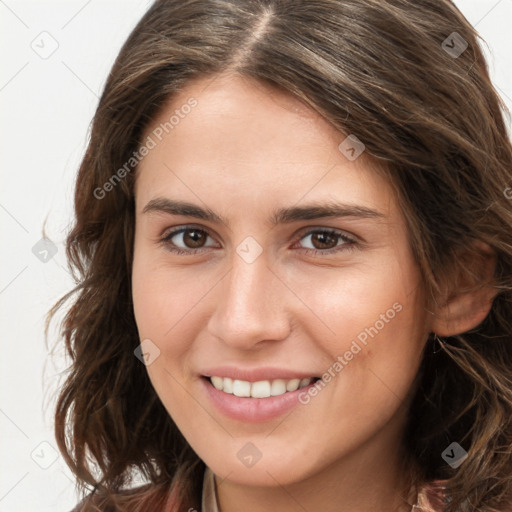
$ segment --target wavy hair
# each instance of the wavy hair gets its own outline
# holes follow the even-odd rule
[[[55,413],[55,434],[60,451],[75,475],[79,491],[94,490],[81,504],[81,510],[199,510],[204,465],[177,428],[152,387],[144,365],[133,355],[139,343],[131,294],[131,271],[134,237],[134,186],[136,165],[113,184],[113,176],[139,149],[143,132],[162,107],[192,79],[234,72],[270,85],[299,98],[344,134],[355,134],[366,146],[365,154],[373,159],[397,192],[407,224],[412,249],[432,306],[446,279],[479,284],[483,275],[469,263],[475,240],[489,245],[497,256],[493,283],[496,293],[489,314],[479,326],[458,336],[446,337],[435,351],[432,335],[426,343],[404,441],[415,481],[424,484],[445,480],[443,512],[505,512],[512,501],[512,207],[512,148],[504,117],[508,111],[491,82],[478,33],[450,0],[158,0],[150,7],[125,42],[109,74],[94,117],[87,148],[78,172],[74,200],[74,222],[66,241],[67,258],[77,286],[58,301],[48,313],[47,326],[64,303],[71,302],[59,330],[72,364],[59,392]],[[455,439],[469,454],[460,469],[453,469],[440,457],[443,450]],[[149,483],[133,491],[126,490],[138,470]]]

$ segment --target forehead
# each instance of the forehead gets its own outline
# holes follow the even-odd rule
[[[267,200],[295,203],[303,198],[312,200],[341,199],[388,211],[393,202],[391,188],[383,176],[376,172],[374,162],[363,153],[354,160],[349,160],[338,147],[347,137],[303,102],[292,95],[262,83],[235,75],[210,77],[194,80],[163,106],[159,113],[147,127],[143,138],[152,137],[156,145],[140,163],[137,171],[136,195],[148,200],[155,195],[178,195],[193,199],[194,195],[230,204],[244,206],[244,211],[253,203],[250,197],[259,199],[258,205],[263,206]]]

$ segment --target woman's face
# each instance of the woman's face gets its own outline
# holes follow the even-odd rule
[[[396,460],[408,402],[429,328],[430,315],[426,313],[420,275],[409,246],[405,222],[390,184],[373,170],[360,144],[352,142],[296,99],[256,83],[233,77],[220,76],[191,83],[153,121],[144,136],[148,151],[139,165],[136,186],[136,231],[132,280],[135,316],[151,382],[168,412],[197,454],[217,474],[241,484],[276,486],[299,482],[355,457],[362,462],[383,460],[386,468]]]

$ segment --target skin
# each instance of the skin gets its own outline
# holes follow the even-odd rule
[[[411,510],[404,500],[409,491],[399,453],[406,412],[429,331],[459,332],[479,323],[489,310],[489,295],[454,296],[432,312],[427,312],[419,270],[412,256],[405,221],[391,186],[375,169],[365,153],[351,162],[337,148],[346,137],[297,99],[269,87],[237,76],[220,76],[192,81],[161,111],[146,130],[146,137],[192,97],[199,102],[139,163],[136,185],[136,227],[132,281],[135,316],[141,340],[148,338],[160,349],[160,356],[147,366],[149,377],[164,406],[197,454],[214,471],[220,511],[364,511]],[[298,405],[286,416],[256,424],[230,419],[218,412],[203,390],[200,374],[207,366],[284,367],[322,375],[366,328],[373,325],[397,302],[402,308],[307,405]],[[267,221],[276,208],[335,201],[377,209],[382,218],[328,217],[271,225]],[[142,212],[149,201],[157,197],[187,201],[214,211],[229,221],[229,228],[222,223],[159,212]],[[249,264],[235,250],[248,235],[257,241],[263,252]],[[263,456],[252,468],[242,465],[236,453],[250,441]],[[206,231],[198,243],[186,233],[176,235],[165,245],[160,240],[172,230],[187,225]],[[321,229],[332,228],[357,240],[355,249],[335,237],[322,242]],[[172,242],[190,254],[171,253]],[[331,254],[320,253],[331,248],[341,249]]]

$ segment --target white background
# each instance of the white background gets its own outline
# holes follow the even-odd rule
[[[0,221],[2,242],[0,254],[0,318],[2,330],[2,346],[0,363],[0,512],[67,512],[77,503],[72,474],[56,451],[52,421],[55,391],[65,366],[61,348],[51,358],[43,336],[44,315],[52,304],[74,285],[67,272],[63,242],[71,219],[73,184],[78,166],[84,151],[90,122],[109,70],[123,42],[150,4],[150,0],[91,0],[31,1],[0,0],[1,65],[0,69],[1,155]],[[512,109],[512,0],[457,0],[456,4],[488,43],[491,54],[487,53],[493,81],[508,107]],[[45,218],[47,235],[57,246],[57,254],[45,263],[36,258],[31,249],[42,237]],[[58,44],[56,51],[46,59],[41,58],[32,47],[43,43],[46,49]],[[51,329],[48,346],[53,348],[57,330]]]

